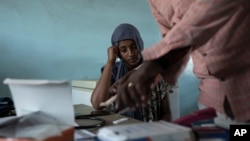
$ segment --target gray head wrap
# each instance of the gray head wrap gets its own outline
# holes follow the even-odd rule
[[[132,25],[127,23],[124,23],[117,26],[112,35],[111,41],[112,45],[117,46],[118,46],[119,41],[125,40],[127,39],[131,39],[135,41],[136,45],[140,52],[143,50],[144,46],[144,44],[139,32],[136,27]],[[116,76],[116,80],[117,80],[123,76],[123,75],[127,73],[127,68],[122,60],[118,67],[118,71]]]

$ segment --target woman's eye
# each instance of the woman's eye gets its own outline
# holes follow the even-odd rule
[[[132,49],[137,49],[137,46],[131,46]]]
[[[121,52],[126,52],[126,49],[120,49]]]

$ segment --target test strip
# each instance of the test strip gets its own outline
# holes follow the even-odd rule
[[[128,118],[123,118],[113,121],[113,124],[117,124],[128,120]]]

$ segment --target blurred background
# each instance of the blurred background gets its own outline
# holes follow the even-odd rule
[[[147,0],[63,0],[1,0],[0,3],[0,91],[0,97],[11,97],[8,87],[2,83],[5,78],[38,79],[69,80],[98,80],[100,76],[100,68],[105,64],[107,57],[107,53],[106,49],[111,45],[111,35],[115,27],[122,23],[129,23],[135,25],[139,30],[143,39],[146,48],[152,45],[161,39],[161,36],[156,22],[153,18]],[[197,80],[192,71],[192,61],[190,61],[187,68],[179,79],[178,84],[180,115],[185,115],[197,109],[197,104],[196,102],[198,93]]]

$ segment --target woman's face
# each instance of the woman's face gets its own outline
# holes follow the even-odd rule
[[[133,69],[139,65],[139,62],[141,58],[140,52],[136,45],[137,44],[133,41],[135,40],[122,40],[121,42],[120,40],[118,46],[120,57],[124,62],[129,69]]]

